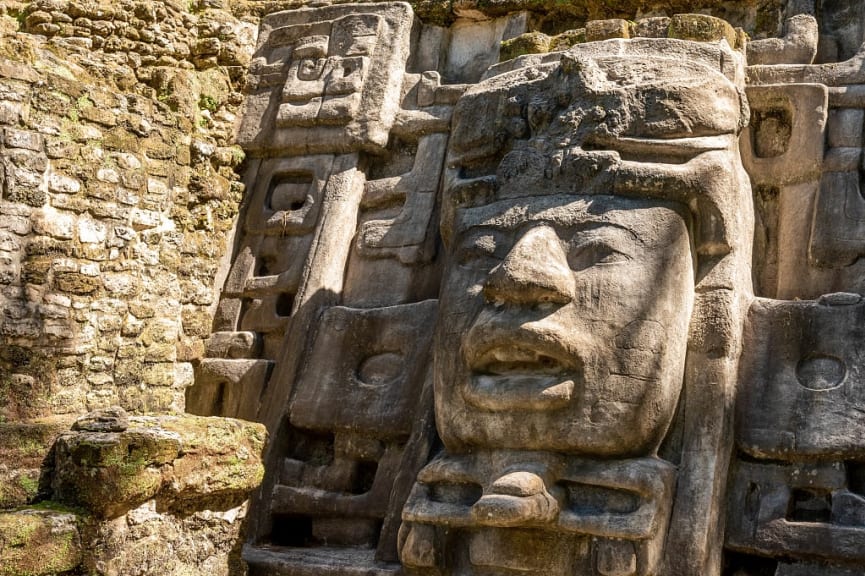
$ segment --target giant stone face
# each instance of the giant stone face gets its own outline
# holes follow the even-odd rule
[[[693,291],[693,277],[687,215],[671,203],[607,196],[588,197],[556,195],[496,203],[459,211],[442,305],[448,318],[439,340],[439,422],[446,439],[467,444],[525,449],[545,449],[603,455],[644,453],[653,449],[665,431],[679,394]]]

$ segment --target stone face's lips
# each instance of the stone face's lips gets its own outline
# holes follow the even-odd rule
[[[464,356],[470,372],[463,396],[469,404],[490,411],[519,410],[539,411],[561,409],[570,403],[578,376],[579,361],[556,331],[533,329],[525,323],[510,327],[498,321],[476,325],[470,330],[464,348]]]
[[[552,374],[579,369],[582,363],[574,345],[579,338],[566,338],[558,324],[548,318],[528,319],[522,313],[509,314],[507,310],[500,312],[488,309],[481,313],[467,333],[463,342],[463,355],[467,366],[473,372],[505,375],[517,373]]]
[[[496,375],[507,375],[523,373],[530,373],[553,374],[561,372],[563,368],[561,360],[552,355],[540,351],[513,344],[500,347],[490,348],[478,356],[471,364],[472,369]]]
[[[528,375],[496,376],[474,375],[470,377],[468,386],[462,393],[468,403],[483,409],[493,411],[512,411],[516,410],[535,411],[555,410],[566,407],[571,401],[575,386],[573,379],[560,376]]]

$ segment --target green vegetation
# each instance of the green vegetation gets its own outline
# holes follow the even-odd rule
[[[17,479],[19,485],[24,491],[28,495],[28,499],[31,498],[37,494],[39,486],[39,482],[38,478],[33,478],[25,474],[21,474]]]
[[[219,105],[218,101],[214,97],[205,94],[201,94],[199,100],[198,105],[200,109],[209,111],[212,113],[218,109]]]

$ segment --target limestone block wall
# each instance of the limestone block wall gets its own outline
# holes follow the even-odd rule
[[[232,228],[244,193],[235,171],[244,154],[234,143],[233,128],[255,26],[221,9],[160,2],[2,2],[0,10],[0,360],[0,574],[50,574],[69,571],[105,574],[227,573],[237,569],[247,495],[260,480],[263,427],[224,419],[135,419],[127,436],[119,428],[69,433],[70,425],[84,412],[119,405],[133,413],[183,413],[185,388],[193,384],[193,363],[202,353],[210,330],[215,283],[223,256],[231,251]],[[91,482],[64,490],[61,471],[73,462],[92,465],[89,471],[71,469],[70,477]],[[79,455],[55,457],[57,437],[63,434],[85,451]],[[97,500],[121,505],[106,513],[79,501],[89,489],[97,492]],[[166,458],[149,455],[166,442],[183,452]],[[211,483],[213,467],[224,471],[222,488]],[[167,503],[186,499],[187,507],[166,510]],[[119,441],[123,450],[104,452]]]
[[[243,160],[243,152],[232,144],[232,128],[240,98],[237,78],[255,30],[220,9],[193,13],[172,3],[33,2],[12,12],[7,6],[6,29],[21,23],[23,32],[8,32],[2,39],[3,52],[0,67],[0,124],[2,128],[2,196],[0,232],[3,271],[0,280],[0,419],[10,421],[59,414],[77,414],[113,404],[138,412],[184,411],[184,389],[192,383],[192,365],[209,333],[214,279],[229,242],[243,192],[233,169]]]

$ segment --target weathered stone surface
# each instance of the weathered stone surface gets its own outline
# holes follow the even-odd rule
[[[73,419],[64,415],[27,422],[0,423],[0,509],[8,509],[24,505],[35,500],[40,492],[40,478],[44,462],[57,436],[68,430]]]
[[[698,14],[677,14],[671,18],[668,34],[671,38],[709,42],[723,39],[727,41],[728,45],[735,48],[738,44],[735,30],[724,20],[710,16]]]
[[[130,574],[162,574],[172,576],[231,576],[242,573],[245,569],[239,557],[239,544],[244,538],[243,526],[246,515],[246,504],[221,511],[203,510],[177,515],[159,509],[155,501],[151,500],[129,511],[126,515],[99,525],[86,555],[85,564],[92,573],[119,576]]]
[[[361,14],[354,8],[334,6],[302,11],[273,14],[263,18],[258,47],[251,68],[256,92],[249,95],[239,140],[247,149],[282,148],[295,153],[313,153],[325,151],[350,152],[358,149],[385,145],[389,129],[398,107],[399,89],[405,61],[408,56],[411,15],[408,5],[392,3],[366,6]],[[280,102],[271,103],[269,86],[282,84]],[[273,124],[275,129],[261,130]]]
[[[77,419],[72,426],[72,430],[76,431],[97,432],[122,432],[129,428],[129,419],[128,415],[122,408],[116,407],[112,407],[91,412]]]
[[[858,565],[860,570],[865,557],[862,545],[865,534],[862,521],[865,502],[858,481],[849,482],[848,475],[853,479],[861,477],[861,469],[852,463],[850,471],[842,463],[818,463],[782,464],[738,462],[731,490],[727,544],[732,549],[768,556],[780,556],[802,560],[819,559]],[[813,573],[824,574],[815,567]]]
[[[861,296],[854,294],[832,294],[819,301],[788,302],[756,301],[749,312],[739,405],[737,439],[740,450],[754,457],[769,460],[835,459],[839,460],[860,459],[865,449],[861,401],[865,401],[857,391],[863,361],[858,355],[858,331],[863,327]]]
[[[187,408],[191,413],[202,414],[219,414],[225,416],[252,419],[257,415],[259,408],[259,399],[266,386],[272,371],[274,363],[268,360],[254,359],[228,359],[206,358],[195,368],[195,386],[190,392],[187,402]]]
[[[586,23],[586,41],[597,41],[615,38],[630,38],[631,34],[630,24],[625,20],[621,19],[611,19],[607,20],[597,20]],[[698,38],[689,38],[692,39],[700,39]]]
[[[780,38],[772,38],[754,41],[747,44],[747,55],[749,64],[755,65],[762,64],[776,65],[781,64],[811,64],[816,56],[818,47],[818,23],[813,16],[802,14],[791,17],[785,21],[785,35]]]
[[[486,568],[528,570],[549,570],[557,575],[602,570],[609,566],[640,566],[648,573],[656,573],[662,560],[663,540],[672,495],[673,467],[668,463],[653,459],[601,462],[535,453],[479,452],[472,455],[437,458],[421,472],[405,508],[400,540],[403,564],[413,573],[431,569],[446,573],[453,571],[447,555],[468,556],[474,571]],[[453,540],[432,527],[446,524]]]
[[[550,50],[552,39],[545,34],[538,32],[529,32],[503,42],[500,51],[500,61],[508,60],[524,54],[545,53]]]
[[[430,345],[431,335],[428,328],[435,320],[436,301],[426,301],[421,303],[368,310],[332,307],[322,316],[317,339],[311,350],[310,366],[300,380],[290,408],[292,423],[301,428],[359,431],[380,439],[396,436],[404,436],[410,434],[416,400],[423,382],[423,374],[417,372]],[[338,362],[331,358],[333,349],[342,351]]]

